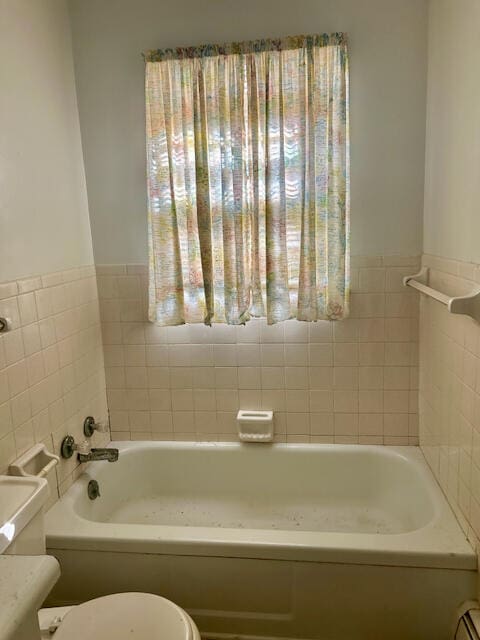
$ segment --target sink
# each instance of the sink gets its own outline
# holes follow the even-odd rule
[[[49,495],[47,479],[34,476],[21,477],[0,475],[0,640],[30,640],[41,637],[36,613],[60,575],[58,562],[52,557],[45,555],[45,540],[43,522],[43,507]]]
[[[0,476],[0,554],[4,553],[18,535],[34,518],[41,509],[48,497],[49,493],[48,482],[45,478],[4,476]]]

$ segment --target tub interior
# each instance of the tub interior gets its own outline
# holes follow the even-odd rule
[[[434,515],[433,501],[417,466],[399,454],[368,448],[325,448],[293,447],[246,445],[217,448],[213,446],[191,445],[172,448],[152,447],[138,448],[122,451],[118,463],[97,463],[90,466],[89,472],[100,484],[101,497],[94,501],[88,500],[85,489],[76,497],[75,510],[85,519],[107,523],[208,527],[327,532],[397,534],[416,530],[426,525]]]

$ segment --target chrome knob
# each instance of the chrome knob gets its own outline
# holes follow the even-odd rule
[[[9,331],[12,327],[12,324],[9,318],[4,317],[0,317],[0,333]]]
[[[90,451],[90,443],[86,440],[76,444],[73,436],[67,435],[62,441],[60,450],[62,458],[67,459],[71,458],[73,456],[74,452],[78,452],[80,454],[87,455]]]
[[[96,422],[92,416],[88,416],[84,421],[83,430],[85,437],[91,437],[95,431],[99,432],[104,433],[108,431],[108,424],[104,422]]]

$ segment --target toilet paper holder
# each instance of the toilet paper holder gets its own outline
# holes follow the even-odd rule
[[[44,477],[58,464],[59,460],[58,456],[49,452],[44,444],[38,443],[13,462],[9,467],[9,474],[15,476],[30,477],[28,476]]]

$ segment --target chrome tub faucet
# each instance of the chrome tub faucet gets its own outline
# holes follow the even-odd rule
[[[117,462],[119,455],[119,450],[116,448],[91,448],[89,440],[85,440],[77,444],[72,436],[68,435],[63,440],[61,446],[61,454],[63,458],[68,459],[76,452],[79,462],[83,463],[95,461],[100,461]]]
[[[91,448],[88,453],[78,453],[78,458],[79,462],[83,463],[93,461],[100,461],[117,462],[119,455],[119,450],[116,448]]]

